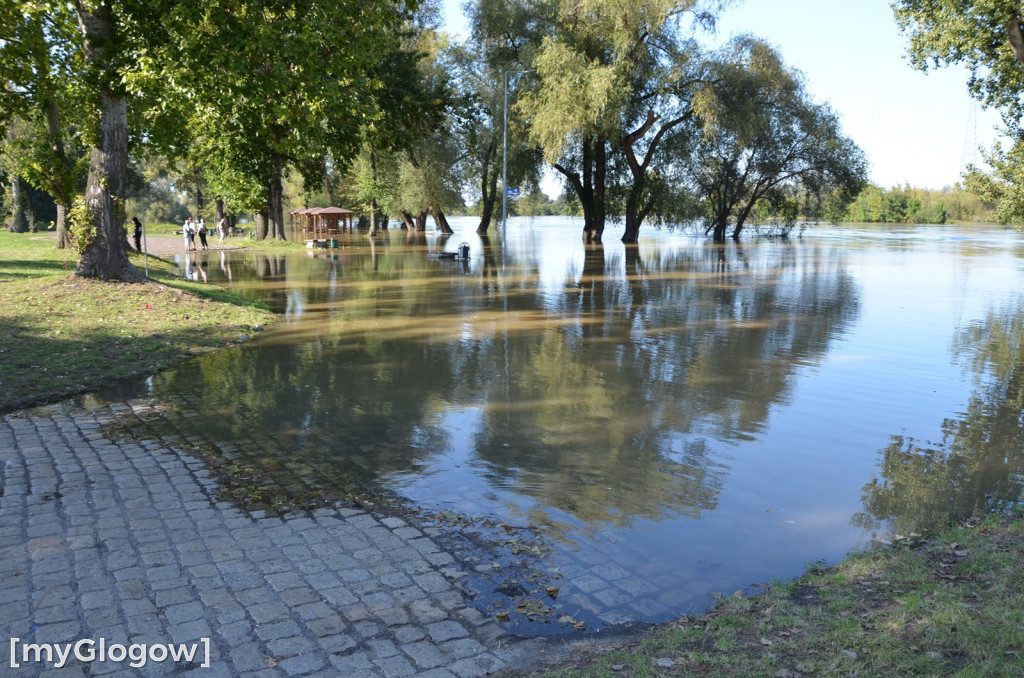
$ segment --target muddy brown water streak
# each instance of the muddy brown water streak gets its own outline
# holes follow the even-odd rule
[[[373,244],[364,235],[341,236],[339,248],[278,257],[249,252],[201,253],[182,271],[263,299],[284,316],[275,328],[242,346],[189,362],[135,386],[131,395],[191,403],[195,410],[174,425],[247,461],[284,467],[308,484],[328,487],[334,477],[366,478],[428,508],[542,528],[552,549],[541,565],[558,579],[557,611],[597,627],[623,621],[659,621],[706,608],[713,594],[799,574],[810,561],[833,561],[879,537],[932,527],[986,508],[991,500],[1021,498],[1024,359],[1024,243],[1019,233],[994,227],[816,227],[789,241],[749,239],[723,246],[674,232],[646,229],[638,247],[626,248],[611,234],[603,248],[582,245],[579,222],[556,218],[510,221],[507,234],[480,240],[473,220],[453,220],[456,236],[409,235],[397,228]],[[437,258],[464,241],[471,247],[469,262]],[[565,630],[550,623],[540,633]]]

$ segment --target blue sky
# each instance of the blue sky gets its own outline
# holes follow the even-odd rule
[[[998,114],[975,105],[966,93],[967,72],[960,68],[945,68],[923,73],[911,68],[906,57],[907,41],[895,24],[888,0],[744,0],[722,13],[717,35],[711,41],[718,44],[739,33],[752,33],[776,46],[787,63],[805,73],[808,90],[819,101],[830,103],[841,117],[844,131],[864,149],[870,162],[870,180],[886,188],[907,183],[916,187],[937,189],[954,184],[959,178],[965,156],[978,158],[969,142],[971,138],[987,148],[997,136]],[[460,35],[464,22],[459,11],[460,0],[444,0],[449,31]],[[975,125],[968,125],[975,107]]]

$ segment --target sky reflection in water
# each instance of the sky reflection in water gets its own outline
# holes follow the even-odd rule
[[[474,220],[454,220],[455,237],[412,236],[396,229],[372,247],[365,236],[343,236],[341,249],[289,256],[203,253],[194,262],[209,279],[259,297],[285,316],[278,326],[248,345],[189,363],[146,382],[150,397],[195,396],[200,411],[185,424],[213,442],[260,439],[244,452],[255,462],[289,467],[316,485],[340,475],[377,481],[418,503],[441,510],[543,527],[555,548],[547,564],[560,568],[563,609],[605,622],[666,619],[707,606],[710,593],[797,574],[812,560],[834,560],[878,535],[927,527],[980,508],[986,495],[1019,498],[1022,467],[1021,394],[1014,390],[1024,376],[1021,238],[998,228],[924,227],[820,227],[787,242],[751,239],[719,247],[703,239],[647,228],[638,248],[626,248],[612,232],[603,248],[582,245],[579,221],[510,221],[504,251],[498,233],[488,242],[473,234]],[[464,241],[472,248],[468,263],[436,258]]]

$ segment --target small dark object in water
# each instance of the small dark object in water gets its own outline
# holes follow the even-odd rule
[[[437,255],[438,258],[443,259],[453,259],[457,256],[455,252],[442,252]]]

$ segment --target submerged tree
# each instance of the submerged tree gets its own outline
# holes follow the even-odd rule
[[[659,200],[667,193],[658,189],[656,178],[674,170],[674,159],[664,151],[675,135],[686,134],[685,125],[692,115],[690,104],[694,84],[702,80],[702,49],[693,37],[694,31],[714,25],[714,13],[727,3],[692,0],[643,0],[631,3],[620,0],[565,0],[558,5],[557,23],[541,44],[531,65],[537,72],[537,85],[525,95],[519,106],[529,120],[532,137],[575,193],[583,209],[586,237],[600,242],[608,212],[609,187],[615,182],[622,182],[625,242],[636,242],[641,223],[650,215],[660,212]],[[613,154],[622,154],[622,174],[614,175]]]
[[[811,101],[798,74],[786,68],[774,50],[754,38],[742,37],[734,41],[727,57],[712,68],[713,73],[693,102],[703,128],[703,135],[689,159],[698,196],[705,204],[706,232],[723,241],[730,223],[734,223],[732,237],[738,237],[759,200],[779,208],[798,190],[820,199],[837,194],[846,202],[852,200],[866,183],[867,167],[863,151],[841,133],[838,117],[827,106]]]

